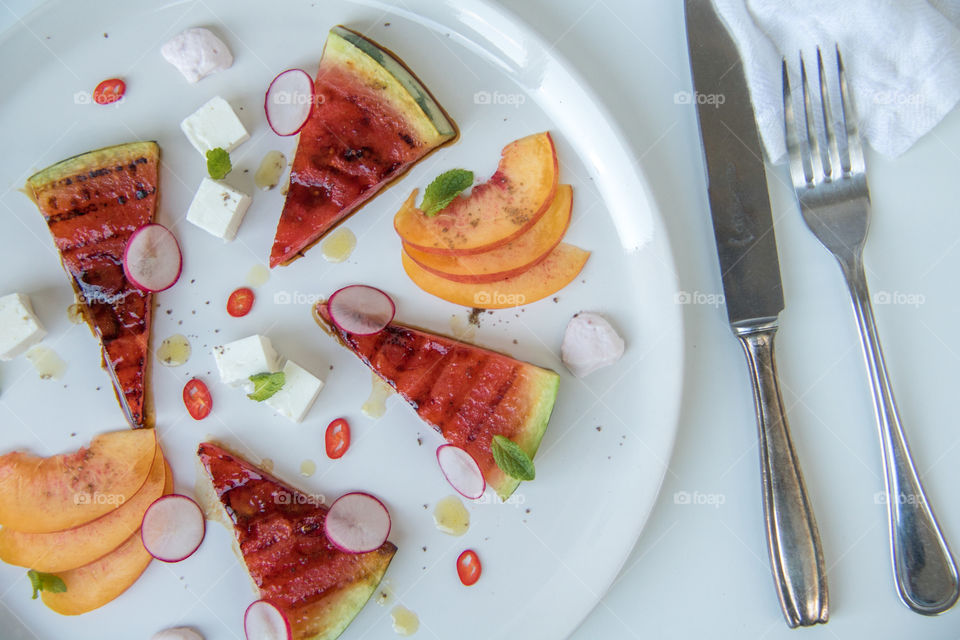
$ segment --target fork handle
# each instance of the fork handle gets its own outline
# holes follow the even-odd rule
[[[850,290],[870,379],[882,450],[893,566],[899,597],[913,611],[927,615],[935,615],[946,611],[956,603],[960,590],[956,565],[926,497],[914,465],[900,420],[878,335],[862,261],[858,258],[841,265]]]
[[[783,613],[790,627],[809,626],[828,621],[828,604],[826,576],[821,545],[816,521],[808,499],[803,478],[790,435],[779,385],[774,354],[774,341],[777,325],[773,322],[760,327],[735,330],[746,355],[752,379],[758,426],[764,512],[769,555],[778,596]]]

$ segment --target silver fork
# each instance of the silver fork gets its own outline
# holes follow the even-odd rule
[[[821,53],[818,47],[819,107],[824,125],[822,133],[818,132],[814,120],[814,107],[801,54],[801,72],[803,112],[800,124],[794,113],[786,61],[782,65],[785,126],[792,178],[804,220],[811,231],[838,261],[851,294],[870,379],[883,456],[893,567],[900,599],[911,609],[921,614],[934,615],[946,611],[957,601],[960,591],[956,566],[924,492],[912,460],[901,424],[881,349],[862,260],[862,254],[870,217],[870,200],[856,116],[848,89],[840,52],[836,50],[842,120],[839,139],[833,120]]]

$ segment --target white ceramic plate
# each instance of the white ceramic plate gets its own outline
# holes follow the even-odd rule
[[[69,364],[62,380],[41,380],[24,358],[2,364],[0,371],[0,451],[24,446],[44,455],[77,448],[99,432],[125,427],[93,338],[65,315],[73,297],[42,218],[18,187],[34,171],[75,153],[130,140],[156,139],[163,151],[159,221],[175,229],[185,254],[184,273],[175,288],[158,295],[153,342],[183,332],[193,344],[193,357],[182,368],[153,367],[159,431],[181,492],[192,492],[196,444],[217,437],[256,458],[271,458],[278,475],[329,500],[348,490],[365,489],[382,497],[394,516],[391,538],[400,548],[386,578],[387,606],[369,603],[343,637],[391,637],[389,609],[399,602],[420,615],[420,638],[560,638],[571,632],[608,587],[632,547],[654,502],[674,440],[682,375],[681,318],[670,249],[643,177],[604,110],[548,45],[500,10],[482,2],[377,4],[342,2],[239,3],[215,0],[150,7],[130,2],[49,2],[0,40],[0,119],[2,202],[0,293],[27,292],[50,333],[45,342]],[[434,450],[441,440],[397,397],[389,399],[386,416],[374,422],[359,411],[370,390],[370,372],[313,325],[308,303],[350,282],[372,283],[394,295],[401,320],[449,334],[453,315],[463,326],[468,312],[419,291],[402,273],[391,216],[408,193],[448,167],[463,166],[489,176],[504,143],[545,128],[555,134],[563,181],[575,185],[574,219],[566,240],[594,252],[580,277],[553,299],[482,316],[474,341],[561,372],[561,394],[537,459],[538,479],[521,486],[511,504],[470,503],[472,528],[460,539],[436,531],[430,514],[437,500],[452,493],[435,464]],[[431,156],[346,223],[360,241],[348,262],[328,265],[317,248],[258,288],[255,310],[242,320],[227,317],[224,300],[267,257],[282,200],[279,190],[257,194],[236,241],[226,245],[184,221],[185,210],[206,166],[178,129],[179,121],[215,94],[223,95],[236,109],[253,137],[233,153],[235,169],[227,181],[253,194],[252,174],[266,150],[279,149],[292,158],[295,140],[272,135],[262,113],[263,92],[273,75],[288,67],[316,68],[328,28],[340,22],[359,30],[403,56],[461,126],[460,142]],[[212,524],[199,552],[179,565],[154,562],[130,590],[111,604],[79,618],[61,618],[30,598],[24,569],[0,566],[0,619],[18,620],[40,638],[146,637],[166,626],[193,624],[209,639],[242,637],[241,614],[254,597],[224,529]],[[257,332],[269,335],[280,352],[322,375],[328,384],[304,423],[297,426],[218,383],[210,347]],[[558,355],[562,331],[572,314],[585,309],[604,312],[620,330],[629,346],[623,361],[580,382],[564,370]],[[237,58],[232,69],[189,86],[160,56],[159,45],[183,28],[208,25],[225,39]],[[183,384],[194,375],[206,379],[214,395],[215,413],[202,423],[188,417],[180,399]],[[323,454],[323,428],[338,415],[350,418],[355,440],[346,458],[332,463]],[[127,80],[127,98],[115,106],[92,105],[86,98],[98,81],[117,75]],[[461,587],[453,565],[460,550],[476,548],[485,567],[478,585]],[[300,463],[308,458],[318,465],[313,477],[299,476]]]

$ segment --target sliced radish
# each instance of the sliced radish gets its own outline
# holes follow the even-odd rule
[[[396,308],[391,298],[379,289],[364,285],[351,285],[335,291],[328,300],[328,308],[331,319],[336,326],[346,332],[358,335],[369,335],[379,332],[389,324],[394,317]]]
[[[476,461],[468,452],[461,448],[450,444],[440,445],[436,452],[437,460],[441,470],[446,479],[455,490],[466,498],[473,500],[481,497],[486,487],[485,480]]]
[[[159,498],[150,505],[144,514],[141,529],[141,538],[147,552],[156,559],[166,562],[178,562],[190,556],[198,549],[205,535],[205,520],[202,510],[196,502],[187,496],[176,494],[169,494]]]
[[[314,102],[313,81],[310,75],[302,69],[290,69],[281,73],[273,79],[266,93],[264,107],[269,126],[280,136],[289,136],[298,133],[309,118]]]
[[[123,266],[126,277],[137,287],[148,292],[156,292],[168,289],[178,280],[182,267],[182,257],[179,245],[174,235],[163,225],[152,223],[141,227],[132,234],[126,246],[123,261]]]
[[[391,519],[385,506],[378,499],[367,493],[355,492],[343,495],[332,504],[325,518],[324,525],[325,535],[335,547],[347,553],[365,553],[379,548],[387,540],[391,527]]]
[[[276,606],[265,600],[258,600],[248,606],[244,616],[244,629],[247,640],[292,640],[292,629],[286,616]]]

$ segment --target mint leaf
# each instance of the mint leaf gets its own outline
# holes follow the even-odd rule
[[[32,590],[33,590],[32,599],[37,599],[38,593],[41,589],[40,574],[33,570],[28,570],[27,576],[31,584]]]
[[[229,155],[223,148],[217,147],[206,152],[207,170],[210,177],[217,180],[222,179],[232,170],[232,166]]]
[[[258,402],[263,401],[271,397],[281,389],[285,383],[285,375],[282,371],[274,373],[261,373],[250,376],[249,378],[254,384],[254,388],[253,392],[248,394],[249,398]]]
[[[37,599],[38,595],[40,591],[46,591],[52,593],[62,593],[67,591],[66,585],[61,578],[53,574],[38,572],[32,569],[27,571],[27,576],[33,590],[32,599]]]
[[[531,459],[519,445],[501,435],[495,435],[492,440],[491,451],[496,464],[504,473],[518,480],[530,481],[535,479],[535,468]]]
[[[441,174],[430,183],[425,190],[423,199],[420,208],[428,217],[433,217],[449,205],[459,194],[472,185],[474,176],[472,171],[461,169],[452,169]]]

